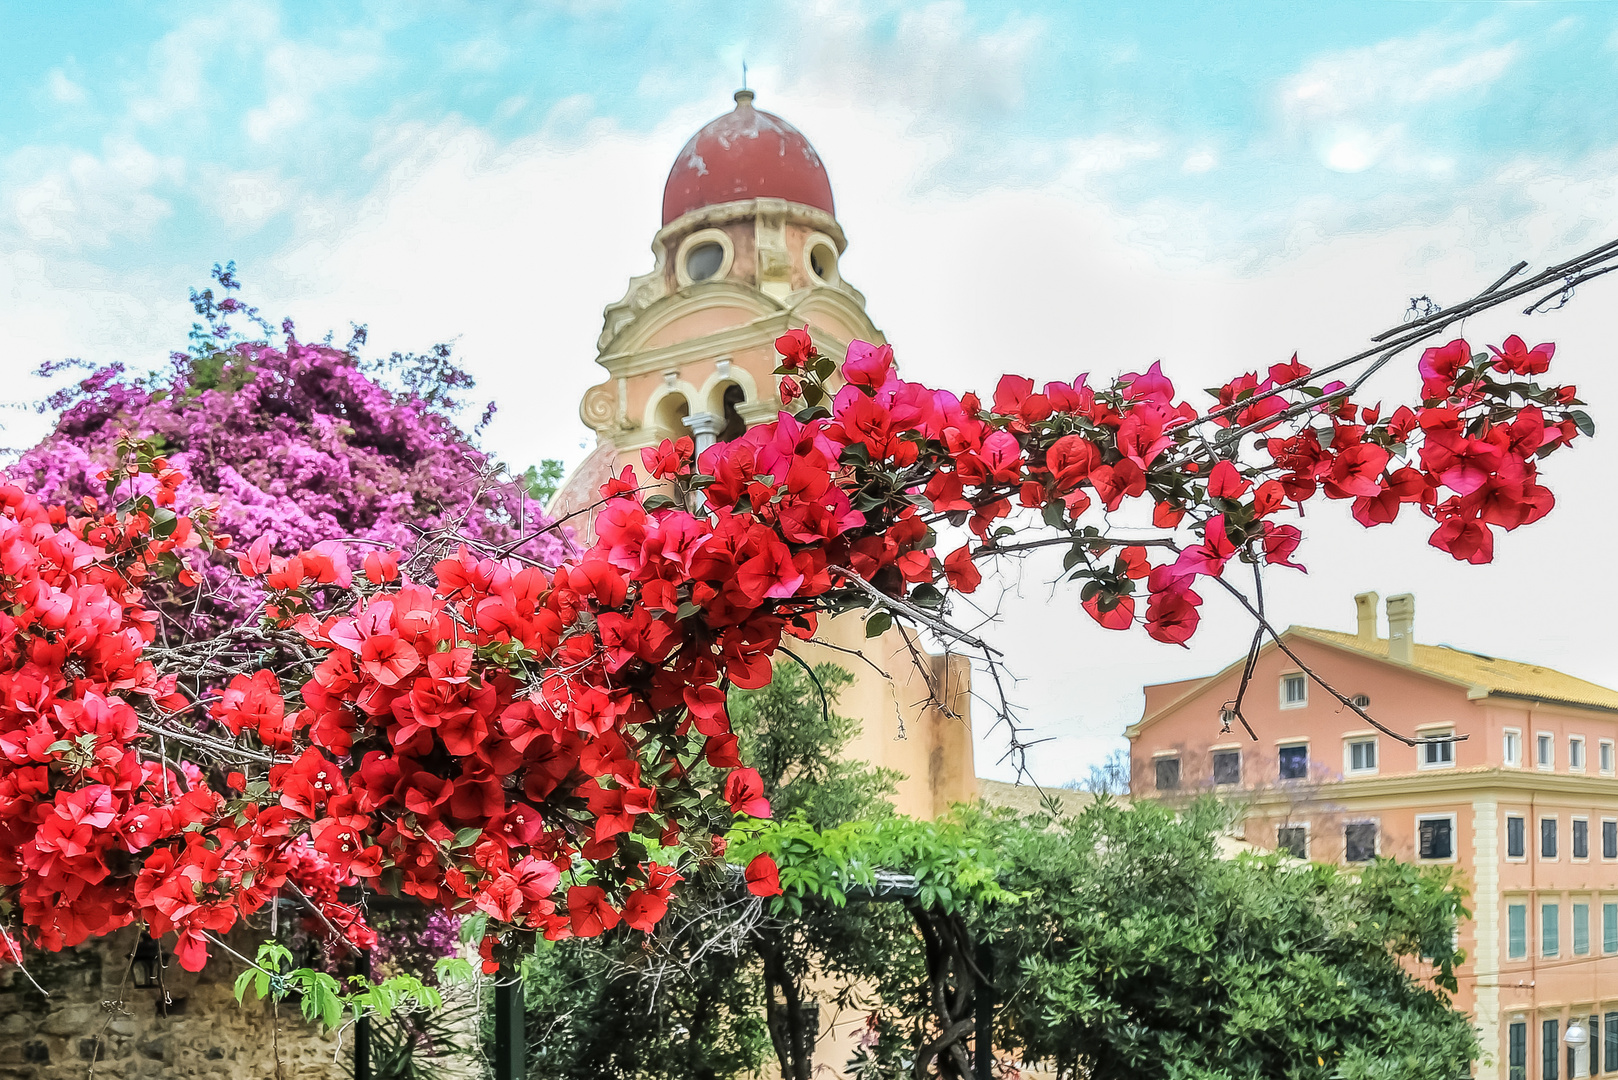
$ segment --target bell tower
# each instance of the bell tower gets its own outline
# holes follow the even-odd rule
[[[778,117],[754,108],[752,90],[737,91],[734,110],[712,121],[689,140],[676,159],[664,187],[662,227],[652,240],[653,269],[631,280],[624,297],[606,308],[596,359],[608,376],[584,395],[580,417],[597,435],[597,447],[558,493],[551,508],[560,515],[588,506],[607,477],[627,464],[640,468],[639,449],[685,435],[692,436],[699,452],[716,441],[732,439],[754,424],[775,420],[779,409],[773,340],[790,327],[807,325],[824,352],[839,356],[850,340],[885,341],[865,312],[863,295],[842,278],[838,262],[848,243],[835,217],[830,182],[819,157],[802,133]]]
[[[755,108],[753,91],[740,90],[733,110],[705,125],[679,152],[664,187],[661,228],[652,240],[653,268],[632,280],[623,298],[606,307],[596,360],[607,376],[584,395],[580,418],[597,434],[597,447],[567,479],[549,507],[555,517],[589,508],[604,483],[628,465],[641,472],[640,449],[689,434],[699,451],[777,418],[780,412],[774,340],[789,328],[807,326],[823,354],[839,357],[851,340],[886,341],[866,313],[864,297],[843,278],[838,262],[848,243],[835,217],[831,186],[824,165],[806,138],[785,120]],[[800,654],[811,663],[832,662],[850,671],[855,680],[839,698],[838,711],[861,719],[863,732],[848,754],[902,772],[898,809],[928,818],[977,795],[970,724],[970,664],[965,656],[930,655],[896,628],[869,641],[856,614],[823,622],[820,637],[837,648],[805,647]],[[594,539],[583,517],[574,520],[582,544]]]

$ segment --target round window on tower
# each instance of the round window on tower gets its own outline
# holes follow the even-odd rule
[[[679,250],[675,265],[678,284],[683,287],[702,282],[722,279],[728,274],[734,257],[730,238],[722,230],[710,228],[697,231],[685,239]]]
[[[724,254],[722,247],[716,242],[708,242],[695,246],[687,257],[686,267],[688,276],[694,281],[704,281],[716,275],[723,262]]]
[[[837,262],[837,250],[828,238],[821,237],[813,238],[806,247],[807,255],[806,261],[811,275],[819,284],[832,285],[838,283]]]

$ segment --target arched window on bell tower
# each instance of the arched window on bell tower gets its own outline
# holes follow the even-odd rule
[[[748,425],[737,409],[745,400],[745,392],[741,386],[732,383],[725,386],[722,397],[723,413],[723,424],[717,437],[719,441],[726,442],[734,440],[744,434]]]
[[[691,411],[685,395],[678,393],[669,393],[657,402],[656,412],[659,442],[664,438],[676,440],[691,434],[685,421]]]

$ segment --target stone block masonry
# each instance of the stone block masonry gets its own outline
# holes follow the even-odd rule
[[[142,1080],[146,1078],[205,1077],[221,1080],[268,1080],[278,1076],[293,1080],[334,1080],[345,1076],[351,1053],[350,1031],[339,1049],[338,1038],[303,1022],[295,1004],[282,1003],[278,1021],[267,1006],[255,1000],[238,1007],[231,986],[244,965],[218,950],[205,971],[193,976],[171,961],[163,974],[171,1003],[163,1016],[161,991],[136,988],[124,978],[136,931],[129,928],[102,942],[93,941],[59,954],[28,954],[28,971],[50,995],[44,997],[14,965],[0,975],[0,1080]],[[258,936],[245,932],[229,938],[231,946],[247,956],[256,951]]]

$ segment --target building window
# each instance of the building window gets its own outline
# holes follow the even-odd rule
[[[1514,729],[1508,729],[1503,732],[1503,761],[1508,766],[1521,766],[1521,732]]]
[[[1374,738],[1354,739],[1348,743],[1348,765],[1350,773],[1366,773],[1375,772],[1377,768],[1377,743]]]
[[[1549,860],[1557,858],[1557,818],[1542,818],[1540,822],[1541,832],[1541,838],[1540,855],[1541,859]]]
[[[1585,741],[1583,737],[1574,736],[1568,739],[1568,757],[1570,770],[1583,771],[1585,767]]]
[[[1307,677],[1302,674],[1288,674],[1281,677],[1281,708],[1297,708],[1304,707],[1307,703]]]
[[[1308,748],[1306,743],[1279,747],[1279,776],[1282,780],[1307,778],[1308,773]]]
[[[1618,859],[1618,821],[1612,820],[1602,820],[1602,858],[1607,859]]]
[[[1287,825],[1278,827],[1277,834],[1277,850],[1291,855],[1300,859],[1307,859],[1308,855],[1307,846],[1307,830],[1305,826],[1297,825]]]
[[[1420,858],[1437,860],[1453,858],[1454,854],[1454,820],[1452,816],[1417,818]]]
[[[1611,740],[1600,740],[1598,752],[1598,763],[1600,772],[1605,775],[1612,775],[1615,771],[1615,767],[1618,763],[1615,759],[1615,743]]]
[[[1618,1012],[1610,1012],[1605,1015],[1605,1051],[1604,1056],[1610,1071],[1618,1061]]]
[[[1345,860],[1349,862],[1366,862],[1375,858],[1377,843],[1377,824],[1363,822],[1348,824],[1345,828]]]
[[[1574,902],[1572,906],[1572,932],[1573,954],[1578,955],[1587,955],[1590,951],[1589,915],[1589,904],[1585,902]]]
[[[1559,953],[1559,903],[1542,903],[1541,908],[1542,942],[1542,956],[1553,957]]]
[[[1526,1064],[1527,1058],[1527,1022],[1511,1022],[1509,1029],[1509,1051],[1508,1080],[1527,1080]]]
[[[1559,1037],[1559,1021],[1555,1019],[1542,1020],[1542,1080],[1559,1080],[1558,1071],[1560,1042]]]
[[[1180,785],[1180,761],[1178,757],[1162,757],[1154,760],[1156,788],[1161,791],[1177,790]]]
[[[1508,927],[1508,958],[1513,959],[1522,959],[1527,957],[1527,903],[1513,903],[1507,905]]]
[[[1424,742],[1421,747],[1421,765],[1425,768],[1436,768],[1453,766],[1454,761],[1454,744],[1451,740],[1454,731],[1445,731],[1431,734],[1425,738],[1444,741],[1432,741]]]
[[[1550,769],[1554,767],[1554,740],[1552,735],[1541,733],[1536,737],[1537,755],[1536,759],[1539,769]]]
[[[1588,819],[1574,818],[1571,822],[1572,857],[1576,859],[1587,859],[1589,855],[1588,830]]]
[[[1587,1042],[1589,1053],[1588,1076],[1595,1076],[1600,1073],[1601,1051],[1601,1017],[1597,1015],[1590,1015],[1587,1019]],[[1611,1064],[1609,1060],[1609,1069]]]
[[[1222,750],[1213,752],[1212,763],[1213,781],[1215,785],[1232,785],[1240,783],[1241,775],[1240,765],[1241,755],[1239,750]]]
[[[1506,826],[1507,858],[1525,858],[1525,819],[1520,816],[1506,816]]]
[[[1618,902],[1605,902],[1602,909],[1603,933],[1603,953],[1608,954],[1618,953]],[[1618,1058],[1613,1058],[1615,1064],[1618,1064]]]

